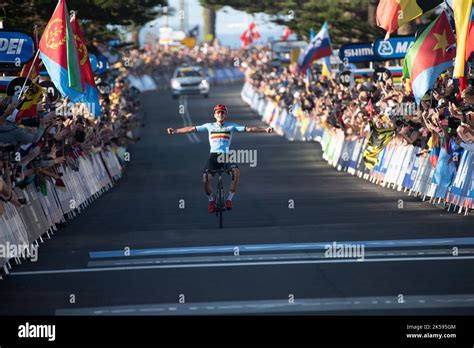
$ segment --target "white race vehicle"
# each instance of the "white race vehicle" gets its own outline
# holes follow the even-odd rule
[[[210,85],[201,67],[195,66],[189,67],[178,67],[175,71],[171,80],[171,87],[173,98],[174,100],[180,95],[200,94],[207,98],[209,94]]]

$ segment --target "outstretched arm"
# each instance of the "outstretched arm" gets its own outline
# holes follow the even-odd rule
[[[167,129],[167,133],[171,135],[176,134],[183,134],[187,133],[196,132],[196,127],[194,126],[187,126],[189,127],[177,128],[179,129],[169,128]]]
[[[264,128],[260,127],[245,127],[245,131],[247,132],[262,133],[271,133],[273,132],[273,128],[271,127]]]

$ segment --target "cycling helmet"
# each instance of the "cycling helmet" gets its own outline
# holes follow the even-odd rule
[[[215,104],[214,111],[214,112],[219,111],[223,111],[227,113],[227,108],[226,106],[221,104],[217,104],[216,106]]]

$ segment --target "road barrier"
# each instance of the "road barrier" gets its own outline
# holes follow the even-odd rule
[[[217,85],[222,84],[226,84],[241,81],[244,79],[244,73],[237,67],[232,68],[207,68],[207,76],[211,84]]]
[[[26,246],[30,248],[37,248],[43,241],[43,237],[50,238],[57,229],[58,225],[74,217],[96,199],[111,188],[117,180],[121,178],[123,169],[118,153],[124,148],[116,147],[108,147],[101,151],[78,157],[76,165],[72,166],[66,165],[61,165],[60,170],[63,174],[61,178],[65,185],[65,189],[55,186],[53,179],[47,177],[40,191],[32,182],[25,189],[15,188],[15,192],[21,197],[25,197],[29,203],[18,208],[10,204],[4,204],[5,212],[0,218],[0,243],[1,247],[0,264],[7,275],[11,266],[9,262],[13,258],[20,264],[22,257],[11,257],[12,253],[4,246]]]
[[[421,154],[421,148],[404,144],[397,138],[392,139],[378,156],[379,161],[373,170],[369,170],[364,166],[363,154],[367,144],[367,140],[358,137],[346,138],[342,130],[334,128],[330,129],[321,124],[320,120],[294,116],[295,111],[280,107],[277,103],[256,92],[249,83],[245,83],[241,93],[242,99],[255,111],[262,117],[262,121],[272,126],[279,135],[284,136],[291,141],[316,141],[320,143],[323,151],[323,159],[338,170],[347,172],[385,187],[407,192],[431,203],[445,207],[458,213],[468,214],[473,205],[474,193],[474,146],[466,146],[459,159],[459,164],[457,169],[453,162],[449,163],[446,158],[446,152],[442,148],[435,168],[431,163],[427,154]]]
[[[128,79],[129,84],[134,87],[138,89],[140,92],[152,91],[157,89],[158,88],[157,84],[150,75],[145,74],[143,75],[137,75],[129,74]]]

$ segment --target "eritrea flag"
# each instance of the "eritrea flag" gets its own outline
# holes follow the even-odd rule
[[[43,62],[53,83],[63,96],[69,96],[72,102],[80,101],[83,90],[76,46],[73,33],[65,0],[59,0],[54,12],[43,34],[39,44],[40,55]]]
[[[376,13],[377,25],[387,31],[386,39],[401,26],[415,19],[424,13],[436,7],[441,4],[444,0],[380,0]]]
[[[446,14],[444,10],[439,17],[433,22],[421,33],[407,53],[405,58],[403,70],[403,77],[411,80],[413,92],[417,103],[419,104],[421,99],[425,94],[434,84],[441,73],[453,66],[453,60],[456,54],[454,47],[456,42],[455,37]]]
[[[89,55],[84,37],[75,14],[71,19],[71,24],[75,39],[81,76],[81,81],[84,92],[82,101],[86,103],[90,112],[96,117],[100,116],[101,112],[97,89],[91,64],[89,59]]]

